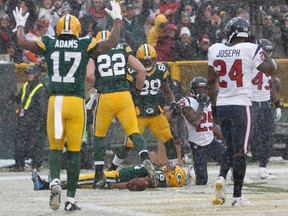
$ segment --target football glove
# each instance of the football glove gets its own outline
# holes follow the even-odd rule
[[[172,115],[177,116],[175,115],[180,115],[181,113],[181,109],[178,104],[174,101],[173,101],[170,106],[169,110],[173,110],[172,113]]]
[[[279,121],[281,117],[281,108],[276,108],[275,112],[276,110],[275,122]]]
[[[203,111],[204,107],[207,107],[209,105],[210,101],[210,100],[206,94],[198,94],[196,98],[196,99],[199,104],[198,109],[199,111]]]
[[[141,90],[134,88],[131,90],[131,94],[133,98],[133,100],[138,99],[140,96]]]
[[[18,9],[18,7],[16,7],[14,11],[13,9],[13,14],[15,19],[16,25],[16,26],[13,30],[13,32],[16,32],[17,31],[17,27],[20,26],[26,27],[25,26],[26,22],[29,15],[29,12],[27,12],[23,17],[22,14],[22,8]]]
[[[120,5],[116,2],[114,1],[116,0],[114,0],[110,1],[110,2],[112,9],[110,10],[106,8],[105,9],[106,13],[110,15],[112,18],[114,20],[118,18],[118,19],[122,20],[121,10]]]

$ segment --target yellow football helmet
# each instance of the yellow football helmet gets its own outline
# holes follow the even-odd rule
[[[95,37],[96,41],[99,42],[101,40],[107,40],[110,35],[111,35],[110,31],[101,31],[97,33]]]
[[[177,165],[172,171],[164,170],[164,174],[166,178],[168,186],[173,187],[182,187],[184,185],[186,177],[185,171],[179,166]]]
[[[147,72],[150,72],[155,67],[156,63],[156,52],[154,48],[154,47],[149,44],[142,44],[138,49],[136,55],[136,56],[138,59],[144,66]]]
[[[74,35],[78,39],[81,31],[81,25],[79,21],[75,16],[68,14],[69,15],[62,16],[59,20],[56,26],[56,31],[58,36],[61,35]]]

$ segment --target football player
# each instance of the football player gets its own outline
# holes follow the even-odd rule
[[[251,151],[253,160],[259,160],[259,178],[264,179],[274,177],[265,169],[269,160],[269,156],[272,139],[272,134],[274,125],[274,121],[273,108],[272,104],[274,104],[276,109],[276,116],[275,121],[279,120],[281,116],[281,112],[280,97],[278,93],[279,89],[279,85],[278,81],[279,79],[275,76],[269,76],[264,74],[260,71],[254,68],[252,72],[252,84],[253,88],[252,97],[252,132],[250,142]],[[273,50],[272,44],[269,40],[265,39],[261,39],[260,43],[264,51],[271,57]]]
[[[108,171],[104,172],[106,179],[105,189],[125,189],[129,181],[135,178],[142,178],[150,184],[150,176],[147,170],[142,164],[138,166],[134,166],[123,168],[118,171]],[[172,171],[168,170],[164,167],[159,168],[155,166],[155,170],[157,174],[159,183],[158,182],[158,187],[183,187],[186,177],[185,171],[179,166],[176,166]],[[49,182],[39,176],[37,170],[33,168],[32,173],[32,179],[34,186],[34,190],[45,190],[49,189]],[[81,175],[78,181],[78,188],[93,188],[94,179],[95,175],[93,172],[89,174]],[[60,181],[63,189],[67,188],[67,181]],[[153,184],[148,186],[154,188]]]
[[[128,70],[128,66],[136,71],[137,82],[136,82],[133,90],[133,94],[138,94],[143,85],[145,78],[145,68],[138,59],[133,56],[130,46],[124,43],[119,43],[107,52],[89,61],[87,69],[87,77],[89,82],[94,84],[94,87],[99,95],[97,105],[95,110],[94,127],[94,150],[95,178],[93,188],[102,188],[106,181],[105,176],[103,172],[105,152],[105,144],[104,140],[107,132],[114,117],[117,117],[125,132],[134,143],[137,151],[145,167],[150,174],[152,184],[157,188],[158,181],[158,177],[150,160],[146,144],[144,138],[139,132],[136,115],[133,102],[131,97],[129,84],[127,78]],[[101,31],[96,36],[96,41],[105,41],[111,37],[110,32],[106,31]]]
[[[47,131],[50,147],[50,151],[48,160],[51,179],[50,186],[51,192],[49,205],[54,210],[59,209],[60,205],[61,186],[60,181],[61,157],[65,139],[66,140],[68,152],[67,185],[67,201],[65,204],[65,211],[81,210],[75,203],[75,196],[80,169],[80,148],[82,141],[83,133],[85,129],[86,116],[84,104],[85,82],[86,66],[90,57],[96,57],[113,47],[118,43],[122,24],[122,18],[119,4],[114,1],[110,1],[113,10],[104,9],[113,18],[113,29],[108,40],[99,42],[93,37],[89,37],[79,38],[81,27],[79,20],[74,16],[68,14],[60,18],[56,26],[57,37],[53,37],[46,35],[42,36],[36,41],[31,41],[26,39],[23,28],[30,13],[27,13],[22,17],[22,9],[16,8],[13,12],[16,21],[17,41],[20,47],[36,54],[43,55],[47,63],[49,80],[48,92],[50,97],[49,98],[47,125]]]
[[[215,184],[215,197],[214,204],[223,204],[225,201],[225,186],[228,171],[232,166],[233,170],[234,186],[232,206],[252,205],[242,197],[242,188],[246,170],[246,157],[251,128],[251,102],[252,90],[251,86],[252,72],[254,68],[270,76],[275,74],[275,65],[269,56],[263,50],[260,44],[256,44],[247,42],[250,35],[250,23],[245,19],[240,17],[236,17],[227,22],[225,29],[227,43],[217,43],[208,48],[208,63],[209,67],[208,76],[208,94],[211,100],[212,105],[217,106],[217,119],[220,124],[223,136],[223,140],[226,145],[226,150],[221,163],[219,177]]]
[[[212,115],[212,110],[210,100],[207,94],[207,80],[201,76],[193,78],[190,82],[190,87],[191,97],[184,97],[178,102],[181,108],[183,116],[184,116],[188,131],[189,142],[192,153],[194,165],[194,171],[193,167],[189,166],[189,171],[187,174],[188,177],[187,180],[192,179],[196,185],[206,185],[208,180],[207,161],[209,158],[214,160],[220,163],[225,150],[225,146],[221,143],[214,137],[214,132],[218,139],[222,139],[222,134],[218,127],[214,123]],[[187,182],[188,185],[191,182]]]
[[[133,94],[133,100],[135,107],[140,134],[143,134],[146,127],[150,130],[153,135],[165,146],[167,156],[171,163],[175,166],[178,161],[176,149],[173,137],[171,133],[169,123],[162,113],[162,110],[158,103],[158,95],[160,88],[163,90],[166,101],[171,104],[171,109],[177,109],[174,95],[170,88],[167,80],[169,73],[164,65],[160,63],[156,63],[156,51],[150,44],[143,44],[138,48],[136,56],[144,66],[146,71],[146,76],[144,84],[141,90],[137,94]],[[133,142],[135,144],[133,140],[128,139],[128,140],[124,145],[119,148],[113,160],[109,170],[116,170],[123,160],[127,155],[128,151],[134,148]],[[138,77],[136,77],[136,73],[132,73],[128,75],[128,80],[131,82],[132,90],[138,81]],[[162,161],[162,165],[166,163],[168,161]]]

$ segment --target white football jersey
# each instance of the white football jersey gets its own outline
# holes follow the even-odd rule
[[[255,68],[252,72],[252,91],[253,89],[252,96],[252,101],[259,102],[267,101],[271,99],[270,89],[271,85],[271,76],[267,76],[267,75],[259,71]],[[272,60],[276,67],[277,68],[276,62],[272,59]]]
[[[217,97],[217,105],[238,105],[251,106],[252,88],[252,70],[260,65],[264,60],[263,50],[260,45],[255,44],[246,42],[244,43],[239,43],[232,46],[225,44],[217,43],[209,47],[208,54],[208,62],[209,66],[212,66],[217,74],[219,82],[219,91]]]
[[[185,117],[184,115],[184,118],[187,126],[188,134],[189,141],[194,143],[200,146],[205,146],[210,144],[214,138],[213,129],[213,124],[212,111],[211,104],[210,102],[209,106],[204,108],[202,118],[199,125],[196,127],[189,123]],[[191,97],[183,97],[180,101],[180,103],[179,103],[181,107],[190,107],[195,111],[197,111],[199,104],[195,98]]]
[[[271,76],[268,76],[263,73],[259,71],[255,68],[252,72],[252,101],[259,102],[267,101],[270,100],[270,90]]]

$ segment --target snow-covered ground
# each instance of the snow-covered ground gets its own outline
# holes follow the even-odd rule
[[[260,180],[258,177],[258,168],[256,163],[250,164],[249,163],[246,176],[251,177],[254,183],[245,185],[243,191],[244,196],[254,204],[252,206],[244,207],[231,207],[233,186],[231,180],[227,186],[227,202],[222,206],[213,206],[211,202],[214,197],[214,192],[213,185],[219,170],[219,166],[214,163],[209,163],[209,183],[205,186],[195,186],[194,184],[180,188],[166,188],[148,189],[142,192],[133,192],[126,190],[102,190],[82,189],[77,190],[76,199],[82,211],[74,213],[69,213],[69,215],[92,215],[138,216],[191,215],[275,215],[288,215],[288,161],[285,161],[280,158],[271,158],[269,165],[270,172],[274,174],[275,179]],[[31,176],[30,169],[26,168],[27,171],[22,173],[14,173],[2,168],[0,171],[0,216],[52,215],[67,215],[68,213],[64,211],[64,203],[66,199],[66,191],[62,191],[62,205],[56,213],[50,209],[48,204],[50,191],[34,191]],[[48,170],[45,169],[39,173],[43,178],[47,178]],[[13,165],[13,161],[8,162],[0,159],[0,168],[4,163]],[[93,170],[82,170],[81,173],[93,172]],[[60,177],[66,179],[65,170]],[[230,180],[230,175],[227,179]]]

